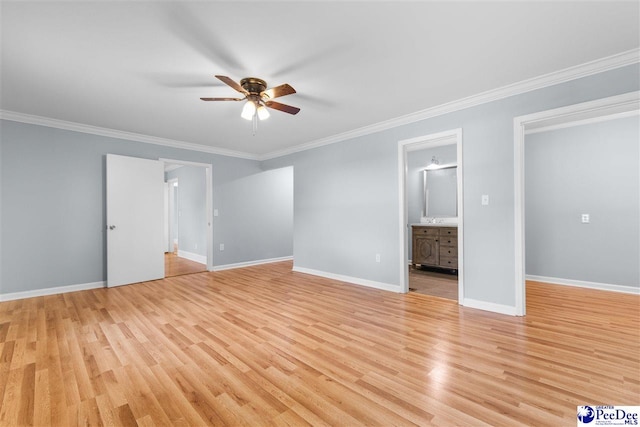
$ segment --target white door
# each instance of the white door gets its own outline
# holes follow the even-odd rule
[[[162,162],[158,161],[107,154],[107,286],[110,287],[164,278],[164,253],[163,236],[164,172]]]

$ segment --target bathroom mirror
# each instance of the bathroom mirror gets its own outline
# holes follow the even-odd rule
[[[423,218],[453,218],[457,217],[457,164],[447,164],[445,165],[438,165],[437,168],[426,168],[423,172],[423,210],[422,214]]]

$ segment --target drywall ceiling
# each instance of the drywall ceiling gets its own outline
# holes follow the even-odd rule
[[[551,72],[634,49],[639,47],[639,2],[600,1],[437,2],[433,1],[302,1],[156,2],[2,1],[1,110],[44,117],[228,150],[257,157],[273,154]],[[269,119],[260,123],[254,136],[251,123],[240,118],[241,102],[203,102],[199,98],[239,95],[216,79],[215,74],[227,75],[237,81],[250,75],[265,79],[270,87],[289,82],[299,93],[278,99],[302,109],[296,117],[275,110]]]

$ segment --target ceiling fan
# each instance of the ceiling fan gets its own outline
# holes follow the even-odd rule
[[[273,101],[276,98],[296,93],[295,89],[287,83],[268,89],[265,81],[261,79],[253,77],[243,78],[239,84],[227,76],[217,75],[215,77],[235,90],[245,95],[244,98],[199,98],[204,101],[240,101],[247,100],[242,110],[241,117],[248,120],[252,120],[256,116],[261,120],[267,119],[270,115],[267,108],[275,109],[293,115],[297,114],[300,110],[299,108]]]

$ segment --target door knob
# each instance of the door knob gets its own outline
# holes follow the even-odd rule
[[[112,225],[108,226],[109,230],[113,230],[117,227],[115,225]]]

